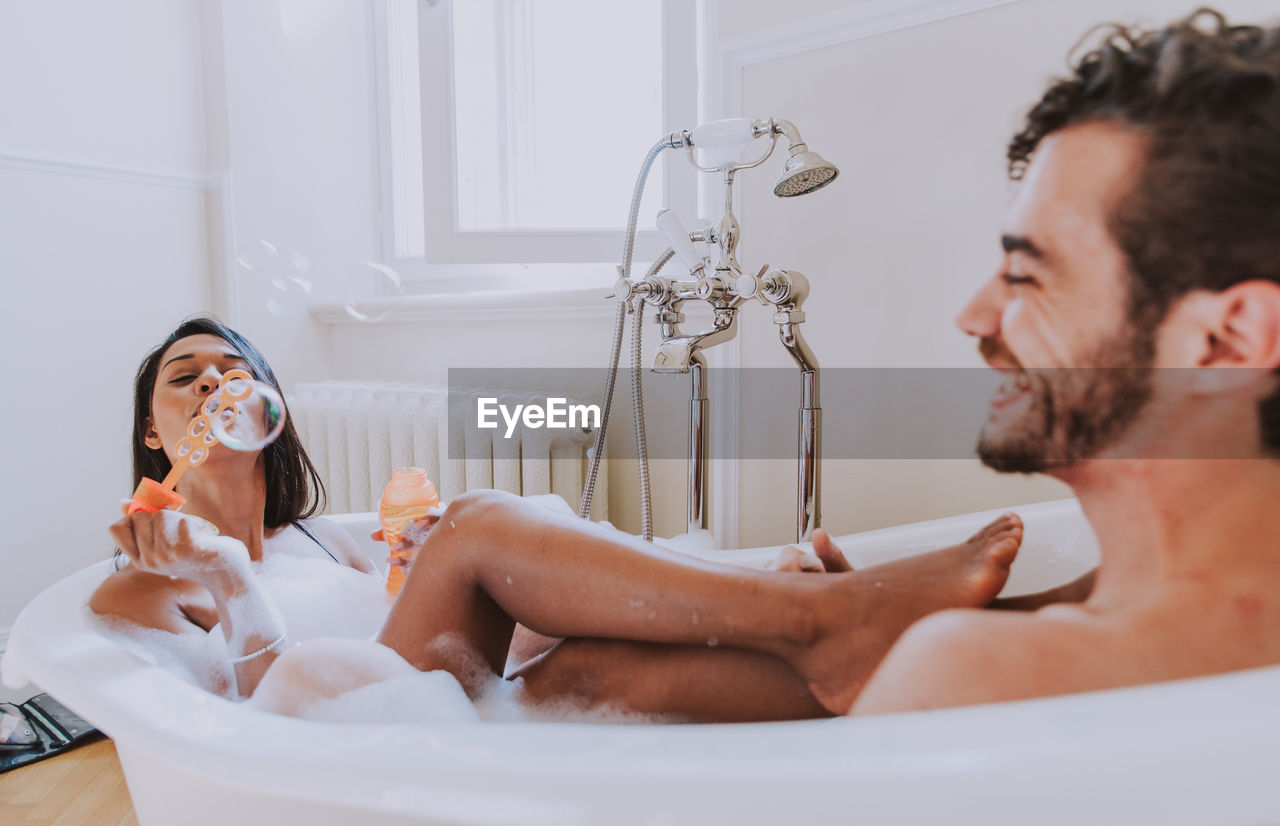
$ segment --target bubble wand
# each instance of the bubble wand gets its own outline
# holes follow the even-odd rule
[[[175,453],[177,458],[163,482],[143,477],[133,495],[127,510],[129,514],[141,511],[152,513],[167,509],[178,510],[186,501],[175,489],[178,482],[188,469],[198,466],[207,460],[210,450],[220,442],[211,417],[217,417],[219,427],[225,432],[239,414],[238,404],[249,398],[254,392],[253,378],[246,371],[237,369],[226,372],[219,381],[217,390],[202,406],[200,413],[189,424],[186,436],[177,443]]]

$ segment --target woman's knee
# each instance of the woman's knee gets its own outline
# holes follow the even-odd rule
[[[442,520],[451,517],[455,520],[461,516],[470,516],[477,513],[483,514],[490,511],[513,507],[517,503],[521,501],[520,497],[504,491],[487,489],[479,489],[464,492],[453,499],[445,509]]]
[[[467,534],[480,533],[491,535],[505,526],[516,522],[522,501],[521,497],[499,490],[474,490],[462,493],[450,502],[433,531]]]

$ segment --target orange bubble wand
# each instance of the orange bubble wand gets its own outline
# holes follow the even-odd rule
[[[186,471],[205,462],[211,449],[219,443],[210,416],[217,416],[222,427],[229,427],[239,413],[238,403],[247,399],[253,392],[252,376],[243,370],[235,369],[223,375],[214,394],[203,404],[200,412],[189,424],[186,436],[178,442],[175,448],[176,460],[162,483],[144,477],[134,492],[127,510],[129,514],[141,511],[152,513],[167,509],[177,510],[186,502],[185,498],[175,492],[176,485]]]

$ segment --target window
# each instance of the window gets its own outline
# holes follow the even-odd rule
[[[624,4],[590,0],[387,0],[378,33],[381,79],[384,260],[411,281],[443,278],[477,287],[600,285],[610,283],[621,253],[628,209],[640,163],[653,143],[671,131],[694,126],[696,110],[694,6],[686,0],[630,0]],[[682,156],[665,152],[649,179],[642,208],[636,260],[652,260],[664,245],[653,228],[654,214],[665,205],[692,219],[696,210],[695,179]]]

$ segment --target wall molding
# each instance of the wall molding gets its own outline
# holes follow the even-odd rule
[[[1016,3],[1023,0],[866,0],[853,6],[724,40],[719,46],[721,64],[719,89],[722,117],[736,117],[741,103],[741,72],[747,66],[819,49]]]
[[[711,33],[702,40],[706,70],[701,115],[708,120],[748,115],[759,116],[771,113],[742,113],[742,77],[747,67],[791,56],[1021,2],[1023,0],[866,0],[849,7],[721,40]],[[715,382],[717,372],[724,375],[742,366],[741,337],[709,351],[708,360],[713,370],[711,387],[713,456],[721,457],[711,463],[710,482],[713,492],[713,509],[709,527],[721,548],[736,548],[742,545],[739,529],[739,504],[741,496],[741,475],[739,471],[740,420],[739,415],[741,400],[736,382]],[[700,21],[717,28],[721,12],[721,0],[701,0]],[[714,196],[703,190],[703,203],[714,203]]]
[[[0,148],[0,168],[4,168],[92,178],[144,185],[172,187],[201,191],[217,188],[219,182],[218,178],[207,174],[102,163],[94,161]]]
[[[533,291],[501,290],[408,296],[396,302],[387,301],[387,313],[378,323],[419,322],[490,322],[502,320],[554,320],[613,319],[617,312],[616,302],[606,297],[606,287],[594,287],[582,289]],[[361,325],[369,323],[355,319],[347,313],[343,303],[323,302],[311,306],[310,313],[323,323]]]

